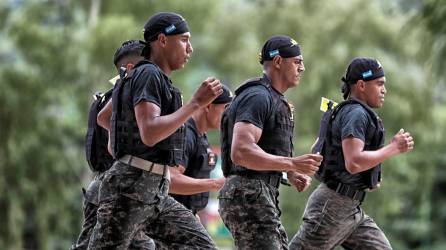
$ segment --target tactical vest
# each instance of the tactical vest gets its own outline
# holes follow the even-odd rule
[[[223,113],[221,123],[221,135],[220,139],[221,143],[222,167],[224,176],[244,172],[254,171],[241,166],[233,164],[230,156],[231,154],[232,138],[235,121],[237,99],[243,91],[256,86],[264,87],[268,92],[272,101],[271,109],[264,124],[262,134],[257,144],[261,148],[266,152],[270,154],[281,156],[291,157],[293,149],[293,132],[294,126],[292,106],[287,101],[284,96],[273,90],[266,76],[262,78],[257,78],[251,79],[242,84],[235,92],[235,96],[231,104],[227,107]],[[271,171],[271,174],[277,174],[277,172]]]
[[[137,124],[134,109],[133,103],[131,103],[132,97],[131,89],[134,75],[137,69],[143,65],[152,63],[148,61],[142,61],[124,77],[124,79],[116,84],[113,93],[113,108],[111,122],[111,144],[114,157],[117,159],[127,154],[137,156],[150,161],[154,160],[148,159],[143,155],[150,150],[157,149],[161,151],[167,158],[155,163],[164,164],[171,166],[177,165],[181,160],[183,152],[184,138],[184,125],[167,138],[159,142],[152,147],[145,145],[142,141]],[[179,109],[182,105],[182,98],[181,93],[175,88],[169,85],[170,91],[168,94],[171,101],[162,105],[167,105],[167,109],[162,108],[161,115],[167,115],[172,113]]]
[[[210,147],[207,139],[205,135],[200,139],[196,129],[195,125],[188,122],[187,127],[188,125],[188,129],[192,130],[195,135],[197,139],[197,146],[193,156],[189,156],[189,160],[193,159],[193,161],[189,161],[188,165],[184,174],[185,175],[194,178],[201,179],[205,179],[210,178],[211,171],[215,168],[217,160],[217,156],[213,153]],[[190,195],[173,195],[174,198],[181,203],[186,207],[195,211],[199,211],[205,208],[208,203],[209,196],[209,192],[203,192],[198,194]]]
[[[110,99],[112,95],[112,89],[103,94],[99,93],[95,93],[94,97],[95,99],[91,105],[90,108],[88,120],[88,129],[86,134],[85,149],[86,155],[86,159],[88,163],[91,170],[97,172],[103,172],[109,169],[113,162],[113,157],[109,153],[107,148],[108,144],[108,131],[97,124],[97,118],[98,114],[105,105]]]
[[[382,121],[372,109],[365,104],[355,99],[349,99],[338,104],[336,107],[325,112],[321,120],[319,134],[319,138],[316,144],[313,148],[312,152],[315,153],[319,152],[324,158],[315,177],[320,181],[326,183],[330,181],[333,173],[344,170],[346,171],[344,156],[341,146],[334,145],[332,135],[332,123],[338,112],[347,105],[354,104],[360,104],[368,113],[372,119],[376,129],[374,132],[370,145],[365,145],[364,150],[376,150],[380,148],[384,145],[384,129]],[[359,173],[365,182],[364,184],[371,189],[376,188],[381,179],[381,164],[378,165],[366,171]]]

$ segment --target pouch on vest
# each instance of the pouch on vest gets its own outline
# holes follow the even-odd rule
[[[97,93],[94,96],[95,100],[93,102],[90,107],[88,122],[88,129],[86,134],[85,149],[86,155],[86,159],[88,163],[91,170],[101,172],[105,171],[110,167],[113,162],[113,158],[109,153],[107,148],[108,142],[108,132],[97,124],[97,118],[98,114],[110,99],[112,95],[112,90],[108,90],[105,94]]]

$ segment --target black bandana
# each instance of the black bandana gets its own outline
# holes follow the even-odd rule
[[[300,47],[296,41],[291,38],[287,36],[281,35],[277,35],[269,38],[264,45],[260,54],[260,62],[262,65],[264,61],[268,61],[273,59],[276,55],[280,55],[281,57],[286,58],[293,57],[301,55]]]
[[[114,55],[113,61],[116,66],[118,62],[118,61],[125,57],[129,55],[141,55],[141,53],[144,47],[145,47],[145,43],[143,41],[135,40],[129,40],[122,43],[121,47],[117,49]]]
[[[224,84],[222,84],[223,89],[223,93],[218,96],[212,103],[213,104],[226,104],[231,102],[233,98],[233,95],[229,88]]]
[[[372,58],[359,57],[353,59],[347,68],[345,76],[341,78],[343,82],[354,84],[359,80],[369,81],[385,76],[384,71],[381,65],[377,60]]]
[[[147,22],[144,27],[144,38],[146,42],[151,42],[157,39],[158,35],[162,33],[166,35],[166,36],[182,34],[190,31],[187,23],[185,19],[181,16],[179,14],[167,12],[161,12],[152,16]]]

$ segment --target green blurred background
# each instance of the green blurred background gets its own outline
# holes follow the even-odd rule
[[[319,106],[321,96],[341,101],[340,79],[349,61],[356,56],[367,56],[379,58],[386,72],[388,93],[384,107],[378,111],[385,123],[388,141],[401,127],[411,132],[417,142],[414,151],[394,158],[385,162],[382,189],[367,196],[364,207],[386,233],[395,249],[446,249],[446,97],[445,71],[446,45],[446,0],[378,0],[374,1],[358,0],[229,0],[223,1],[201,0],[156,1],[140,0],[0,0],[0,249],[67,249],[80,232],[82,199],[81,187],[89,183],[91,175],[85,160],[83,147],[88,107],[95,91],[104,91],[111,87],[107,80],[116,74],[112,59],[114,51],[125,39],[142,39],[142,27],[149,16],[158,11],[176,11],[188,20],[192,34],[193,56],[186,68],[173,74],[174,82],[183,92],[187,101],[201,81],[210,75],[215,75],[234,88],[246,79],[261,74],[261,68],[257,61],[259,51],[264,41],[273,34],[286,34],[296,39],[302,46],[306,69],[299,86],[286,92],[296,107],[295,154],[302,154],[308,151],[317,134],[321,114]],[[306,201],[311,190],[302,194],[283,186],[281,193],[282,220],[291,239],[298,228]],[[231,248],[231,239],[213,230],[214,237],[221,248]],[[213,145],[218,145],[218,133],[210,133]],[[318,182],[313,181],[312,190]]]

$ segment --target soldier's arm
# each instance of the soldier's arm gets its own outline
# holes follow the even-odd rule
[[[190,195],[204,192],[213,191],[217,191],[223,186],[224,182],[224,178],[212,179],[198,179],[192,178],[181,173],[180,170],[174,167],[170,167],[171,178],[171,182],[169,190],[169,193],[184,195]]]
[[[168,115],[161,116],[161,109],[156,104],[149,102],[141,102],[136,105],[134,109],[139,130],[143,143],[149,146],[153,146],[157,143],[174,133],[181,125],[185,123],[192,114],[196,111],[212,102],[216,97],[222,93],[222,88],[219,80],[214,78],[208,78],[200,87],[194,95],[190,102],[189,102],[173,113]]]
[[[314,174],[320,164],[322,157],[318,155],[309,154],[298,157],[291,158],[289,157],[278,156],[267,153],[262,149],[257,144],[262,134],[262,130],[254,125],[246,122],[237,122],[234,126],[231,153],[231,159],[234,164],[243,166],[247,168],[259,171],[297,171],[304,174]]]
[[[111,98],[99,113],[97,117],[97,124],[105,129],[109,131],[111,126],[110,121],[112,114],[112,100]]]
[[[387,145],[380,149],[375,151],[364,151],[364,143],[362,140],[352,137],[348,137],[342,140],[342,147],[344,156],[345,164],[347,171],[353,174],[365,171],[374,167],[385,160],[395,155],[402,153],[407,152],[412,150],[414,146],[414,142],[412,136],[408,133],[401,129],[393,138],[391,142]]]

